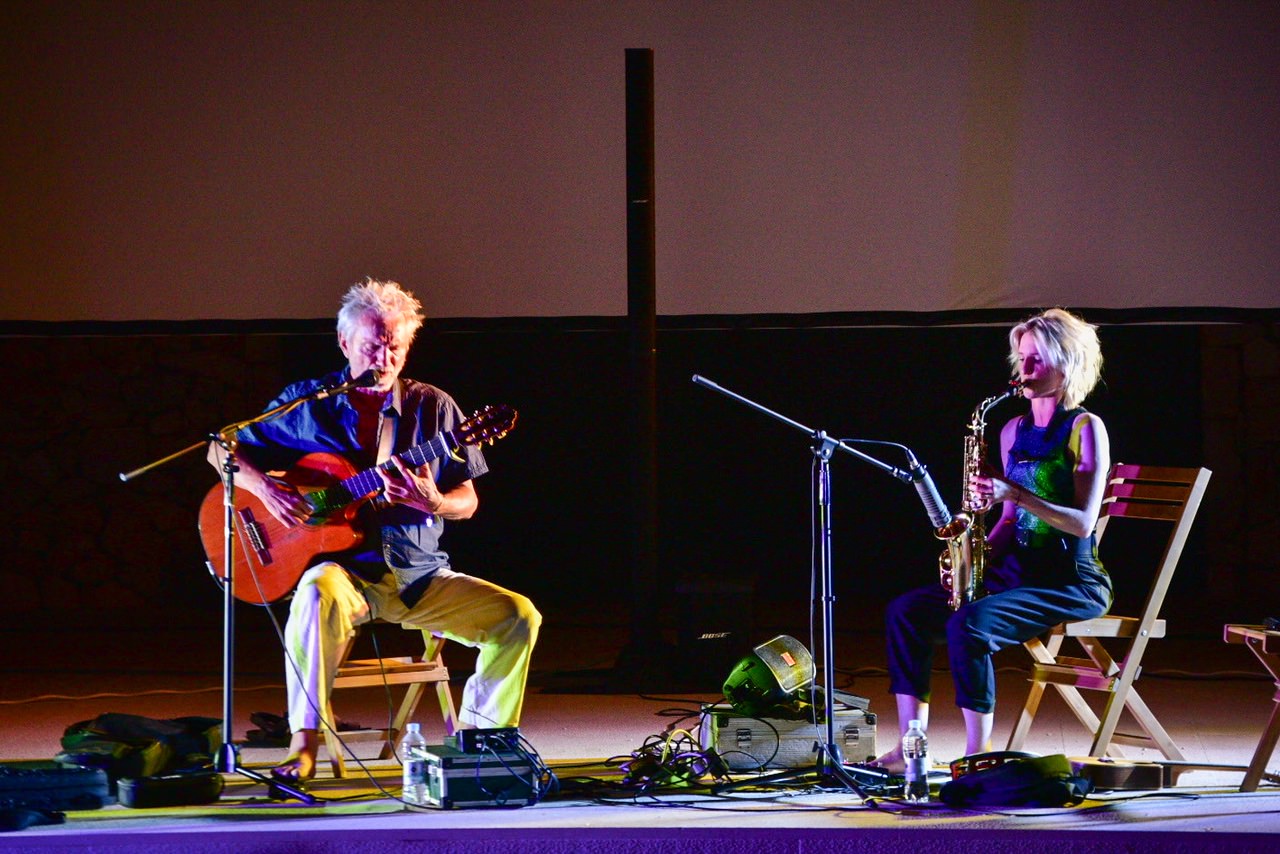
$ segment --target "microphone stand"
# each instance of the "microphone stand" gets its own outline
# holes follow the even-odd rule
[[[717,787],[716,791],[724,791],[745,785],[810,782],[828,786],[837,785],[851,790],[865,801],[869,798],[844,764],[842,753],[835,739],[834,700],[833,607],[834,603],[831,518],[831,485],[829,461],[835,450],[839,449],[891,474],[904,482],[911,482],[910,474],[870,456],[819,430],[814,430],[698,375],[692,377],[694,383],[718,392],[809,435],[812,440],[811,450],[814,459],[812,500],[819,533],[820,596],[822,605],[821,640],[823,710],[825,717],[824,741],[818,745],[815,767],[806,773],[790,770]]]
[[[312,805],[318,800],[298,787],[241,765],[239,750],[232,737],[235,628],[234,614],[235,556],[235,473],[240,469],[236,461],[237,433],[246,427],[278,417],[305,403],[373,384],[367,375],[336,386],[327,386],[273,408],[253,418],[231,424],[210,435],[208,440],[195,443],[179,451],[129,472],[121,472],[118,478],[126,482],[182,456],[202,448],[207,448],[210,441],[217,443],[226,451],[221,468],[224,497],[224,575],[222,579],[223,601],[223,642],[222,659],[223,673],[222,740],[215,763],[215,769],[222,773],[238,774],[268,785],[273,795],[283,795]]]

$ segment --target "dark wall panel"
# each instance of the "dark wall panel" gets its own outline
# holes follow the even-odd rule
[[[180,622],[217,629],[222,599],[205,572],[195,529],[196,507],[217,478],[198,455],[190,455],[125,484],[116,475],[186,446],[225,423],[253,414],[291,378],[336,367],[341,359],[329,334],[0,337],[0,363],[9,377],[28,375],[34,365],[47,382],[37,393],[20,392],[0,428],[10,488],[0,494],[0,511],[11,525],[0,578],[12,628],[60,621],[106,628]],[[833,436],[887,439],[907,444],[931,468],[948,503],[958,504],[963,428],[974,405],[1003,385],[1004,329],[995,327],[662,331],[658,343],[659,568],[652,582],[660,622],[669,626],[691,581],[734,581],[753,587],[756,625],[802,633],[810,596],[810,450],[806,435],[690,381],[695,372],[782,414]],[[627,375],[623,330],[532,329],[423,331],[408,372],[449,389],[467,410],[505,401],[521,411],[518,428],[488,451],[493,471],[478,483],[483,507],[475,519],[451,527],[447,539],[457,566],[530,593],[552,621],[625,624],[630,618],[631,584]],[[1103,328],[1107,382],[1090,404],[1110,425],[1116,458],[1191,466],[1206,458],[1201,429],[1201,341],[1207,330],[1192,326],[1118,326]],[[907,586],[933,581],[940,546],[913,490],[850,455],[837,454],[831,463],[837,621],[843,629],[877,631],[884,601]],[[1203,588],[1215,569],[1204,557],[1212,510],[1196,532],[1174,592],[1175,606],[1194,614],[1204,610]],[[1226,465],[1205,507],[1238,490]],[[1016,404],[992,412],[990,437]],[[246,615],[246,631],[266,626],[261,614]],[[1129,575],[1117,579],[1122,592],[1141,584]],[[1244,617],[1238,613],[1207,614],[1206,621]],[[1230,385],[1214,393],[1229,400],[1240,390]],[[896,465],[902,456],[875,451]]]

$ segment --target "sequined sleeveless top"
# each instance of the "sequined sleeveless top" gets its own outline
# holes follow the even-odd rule
[[[1067,411],[1060,404],[1049,424],[1042,428],[1036,426],[1029,413],[1019,420],[1014,441],[1008,453],[1005,475],[1008,480],[1054,504],[1074,505],[1075,495],[1074,471],[1076,460],[1068,445],[1075,419],[1086,411],[1082,406]],[[1050,525],[1019,506],[1016,511],[1015,538],[1018,545],[1034,548],[1041,547],[1051,538],[1062,537]]]

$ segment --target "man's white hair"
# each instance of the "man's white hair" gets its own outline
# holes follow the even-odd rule
[[[382,281],[366,277],[362,282],[352,285],[344,295],[337,317],[337,330],[343,337],[349,337],[362,316],[372,314],[379,317],[390,327],[404,330],[411,341],[425,320],[421,312],[421,304],[412,294],[395,281]]]

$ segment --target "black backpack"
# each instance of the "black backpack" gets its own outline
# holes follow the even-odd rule
[[[1093,786],[1088,780],[1075,774],[1065,755],[1057,754],[1048,756],[1028,756],[1010,759],[1002,764],[965,774],[943,784],[939,792],[940,801],[951,807],[960,808],[972,806],[1023,806],[1046,807],[1074,806],[1082,802]],[[968,759],[981,759],[981,755]]]
[[[59,763],[104,769],[113,785],[121,778],[143,777],[209,766],[221,742],[221,720],[204,717],[186,717],[168,720],[153,719],[131,714],[105,713],[91,720],[78,722],[67,728],[61,740],[62,750],[55,758]]]

